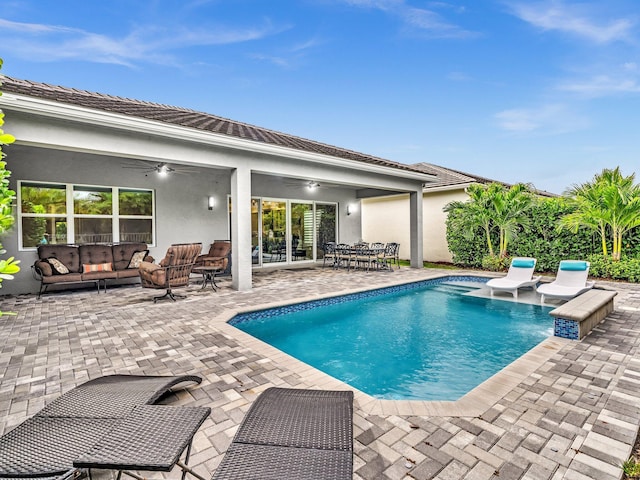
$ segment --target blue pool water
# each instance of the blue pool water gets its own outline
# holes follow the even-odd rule
[[[545,339],[553,334],[553,320],[547,307],[481,298],[465,295],[471,288],[457,277],[415,284],[240,315],[229,321],[232,325],[326,373],[333,376],[374,397],[387,399],[424,400],[456,400]]]

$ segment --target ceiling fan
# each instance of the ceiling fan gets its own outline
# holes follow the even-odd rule
[[[324,183],[319,183],[318,181],[312,180],[307,181],[303,180],[298,181],[294,180],[284,181],[283,183],[288,186],[306,189],[313,191],[319,189],[339,187],[339,185],[336,185]]]
[[[196,170],[192,168],[185,168],[171,165],[165,162],[160,162],[155,164],[144,161],[134,161],[136,162],[125,163],[121,164],[123,168],[140,170],[146,176],[150,173],[156,173],[160,176],[166,176],[170,174],[187,174],[196,172]]]

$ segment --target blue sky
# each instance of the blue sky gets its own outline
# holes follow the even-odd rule
[[[409,164],[424,161],[506,182],[531,182],[537,188],[560,193],[573,184],[587,181],[604,168],[621,167],[625,175],[640,171],[640,8],[639,0],[533,0],[420,1],[416,0],[148,0],[89,1],[85,0],[2,0],[0,15],[0,55],[5,61],[2,73],[14,77],[191,108]]]

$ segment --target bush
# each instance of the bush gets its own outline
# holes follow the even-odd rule
[[[610,257],[602,256],[599,236],[585,229],[580,229],[576,234],[566,230],[558,230],[556,226],[558,219],[567,214],[573,212],[573,208],[563,196],[553,198],[539,198],[528,214],[529,220],[510,244],[509,256],[533,257],[537,259],[536,271],[545,272],[556,272],[560,261],[567,259],[585,259],[591,263],[590,276],[598,278],[606,278],[640,283],[640,227],[633,230],[624,237],[624,251],[627,255],[615,263]],[[488,253],[484,232],[480,229],[471,235],[454,229],[456,211],[451,211],[447,219],[447,240],[454,264],[469,268],[481,268],[491,271],[499,271],[508,268],[510,258],[491,257]]]
[[[451,211],[448,216],[446,222],[447,228],[446,233],[449,251],[452,253],[452,260],[454,264],[470,268],[482,268],[482,258],[489,253],[484,233],[480,227],[472,235],[468,235],[464,232],[453,228],[456,211]]]
[[[487,255],[482,258],[482,269],[490,271],[502,271],[508,268],[510,264],[511,258],[501,258],[495,255]]]
[[[624,280],[632,282],[640,282],[640,258],[634,258],[624,257],[617,261],[613,261],[610,256],[605,256],[601,254],[588,255],[587,259],[590,263],[590,275],[594,277],[603,278],[608,278],[618,280]]]
[[[556,227],[556,223],[560,217],[573,211],[573,207],[562,197],[554,198],[539,198],[527,214],[528,222],[511,241],[509,249],[509,256],[533,257],[537,259],[536,271],[556,272],[560,261],[564,259],[584,259],[589,255],[600,251],[599,239],[590,232],[583,229],[574,234],[568,231],[559,231]],[[451,210],[447,219],[447,238],[449,250],[452,254],[454,264],[466,267],[479,268],[489,268],[483,264],[483,259],[489,254],[484,232],[480,229],[471,235],[453,229],[456,212]]]
[[[574,208],[563,197],[540,198],[530,212],[530,222],[514,240],[509,253],[514,256],[529,256],[537,259],[536,270],[546,272],[556,272],[560,260],[571,259],[584,259],[589,255],[600,251],[599,241],[592,232],[585,230],[579,230],[576,234],[565,230],[558,230],[556,226],[558,219],[565,215],[572,212]]]

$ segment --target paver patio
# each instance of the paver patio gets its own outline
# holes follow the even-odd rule
[[[254,289],[248,292],[233,291],[228,280],[222,280],[219,292],[190,286],[187,299],[153,304],[151,299],[157,292],[134,286],[112,288],[99,296],[94,289],[45,295],[40,301],[33,295],[1,298],[0,309],[19,314],[0,318],[0,434],[9,431],[63,392],[93,377],[116,373],[164,375],[190,373],[204,377],[202,385],[169,397],[164,403],[209,406],[213,412],[196,436],[191,463],[202,476],[209,477],[218,465],[248,407],[260,392],[271,386],[307,388],[334,388],[341,383],[243,335],[221,322],[237,310],[429,278],[436,275],[466,272],[402,269],[391,272],[349,272],[315,268],[254,273]],[[435,401],[432,413],[399,411],[396,415],[361,395],[356,395],[354,421],[355,450],[354,479],[529,479],[618,479],[623,475],[619,464],[629,456],[640,422],[640,289],[635,285],[599,282],[601,287],[618,290],[615,311],[581,342],[566,342],[550,353],[542,364],[493,403],[472,416],[452,416]],[[179,478],[176,471],[166,477]]]

